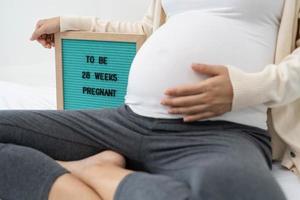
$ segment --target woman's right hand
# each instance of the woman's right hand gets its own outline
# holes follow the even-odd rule
[[[30,39],[32,41],[36,40],[42,45],[46,48],[50,48],[49,49],[54,46],[54,34],[60,32],[60,17],[53,17],[55,18],[43,19],[38,21],[36,25],[36,27]]]

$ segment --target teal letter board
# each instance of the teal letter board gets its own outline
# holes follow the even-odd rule
[[[82,109],[91,109],[112,108],[117,107],[124,103],[124,99],[126,92],[128,80],[128,76],[131,64],[138,50],[144,39],[144,35],[122,34],[99,33],[73,32],[56,34],[56,50],[57,72],[57,84],[58,108],[67,110]]]

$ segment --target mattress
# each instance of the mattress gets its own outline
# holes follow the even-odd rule
[[[49,109],[51,110],[56,109],[56,96],[54,87],[38,87],[28,86],[10,82],[4,81],[0,81],[0,110],[7,109],[24,109],[28,110],[37,109]],[[284,192],[288,200],[300,200],[300,179],[291,172],[281,167],[279,163],[273,163],[273,168],[272,173]]]

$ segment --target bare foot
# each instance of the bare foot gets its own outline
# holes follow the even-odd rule
[[[123,168],[125,168],[125,158],[120,154],[113,151],[107,150],[102,152],[84,159],[76,161],[57,161],[58,163],[75,175],[79,173],[86,168],[95,165],[112,165],[117,166]]]

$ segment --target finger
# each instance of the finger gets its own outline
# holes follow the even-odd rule
[[[46,40],[42,38],[38,38],[37,41],[43,45],[46,44]]]
[[[50,44],[47,40],[45,44],[45,48],[51,49],[51,42]]]
[[[178,86],[173,88],[170,88],[165,91],[165,94],[171,96],[180,96],[195,95],[201,93],[201,88],[199,88],[199,83],[195,83],[197,84],[191,84]]]
[[[38,42],[43,45],[47,43],[46,42],[45,39],[39,38],[38,37],[37,42]]]
[[[196,95],[188,96],[181,97],[167,98],[162,99],[161,104],[166,106],[177,107],[183,107],[192,106],[204,103],[203,99],[204,95],[200,94]]]
[[[37,30],[36,28],[32,35],[30,39],[31,40],[33,41],[36,40],[41,36],[46,33],[43,27],[44,26],[39,27]]]
[[[202,113],[193,115],[184,116],[186,117],[183,118],[184,122],[192,122],[196,121],[210,118],[215,116],[216,115],[212,112],[206,112]]]
[[[47,34],[42,34],[39,38],[46,40],[47,38]]]
[[[46,39],[51,40],[53,39],[53,34],[44,34],[46,35]]]
[[[48,44],[47,42],[46,47],[46,48],[51,49],[51,44]]]
[[[215,76],[221,74],[225,73],[224,72],[224,68],[226,67],[219,65],[215,65],[199,64],[193,63],[192,66],[193,70],[199,73],[204,74],[210,76]]]
[[[51,42],[54,43],[55,39],[54,34],[50,34]]]
[[[47,42],[43,39],[39,39],[37,40],[43,47],[47,48]]]
[[[169,114],[174,114],[189,115],[193,115],[198,113],[202,113],[207,111],[209,106],[205,104],[201,105],[199,105],[187,107],[180,107],[170,108],[168,111]]]
[[[46,39],[47,43],[51,44],[52,40],[51,37],[47,37]]]
[[[193,85],[185,86],[179,86],[175,88],[169,89],[166,90],[165,94],[172,97],[183,97],[187,96],[204,94],[212,91],[218,84],[218,77],[220,76],[215,76],[217,77],[212,77],[202,81]]]
[[[44,22],[44,20],[39,20],[36,24],[36,28],[38,28],[42,26]]]

